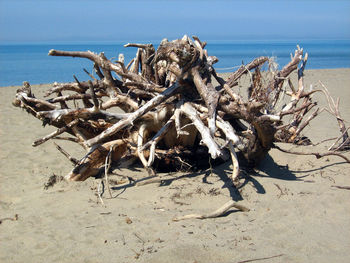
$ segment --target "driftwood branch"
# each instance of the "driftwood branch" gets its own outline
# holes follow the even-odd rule
[[[250,211],[250,209],[242,205],[238,204],[234,201],[231,200],[229,201],[223,205],[218,209],[210,213],[206,214],[191,214],[183,216],[173,218],[173,221],[179,221],[187,219],[205,219],[219,217],[226,213],[232,207],[244,212],[246,212]]]
[[[348,163],[350,163],[350,159],[348,158],[344,155],[338,152],[331,151],[322,153],[316,152],[302,152],[294,151],[283,149],[276,145],[273,147],[283,152],[298,155],[312,155],[316,157],[318,159],[328,156],[337,156],[343,159]]]

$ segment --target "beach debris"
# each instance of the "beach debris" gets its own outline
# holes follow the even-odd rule
[[[64,178],[65,177],[54,174],[52,174],[48,179],[48,180],[44,185],[44,189],[47,190],[51,187],[53,187],[55,184],[64,180]]]
[[[7,220],[12,221],[17,221],[19,217],[18,214],[15,214],[14,217],[8,217],[0,219],[0,224],[1,224],[5,221]]]
[[[232,200],[230,200],[218,209],[211,213],[205,214],[190,214],[178,217],[173,218],[173,221],[178,221],[188,219],[203,219],[214,218],[222,216],[226,213],[227,213],[229,209],[233,207],[241,211],[246,212],[250,211],[250,209]]]
[[[350,186],[343,186],[333,185],[331,186],[339,189],[350,190]]]
[[[245,260],[237,262],[238,263],[246,263],[250,262],[259,261],[270,259],[278,257],[281,257],[285,255],[286,254],[279,254],[277,255],[266,257],[257,258]]]
[[[126,65],[122,53],[116,61],[109,60],[103,53],[97,54],[90,51],[72,51],[50,50],[49,56],[79,57],[92,61],[95,76],[84,69],[92,80],[82,81],[73,76],[75,81],[70,83],[55,83],[48,89],[44,99],[35,97],[28,82],[24,82],[23,87],[17,90],[13,105],[24,109],[35,117],[41,120],[43,125],[50,125],[58,128],[53,132],[34,141],[34,147],[53,139],[70,141],[78,144],[86,150],[86,155],[78,159],[71,156],[61,147],[56,145],[57,149],[73,163],[74,167],[65,178],[72,181],[83,181],[90,177],[104,176],[105,180],[101,184],[99,188],[106,186],[110,194],[108,170],[120,164],[132,163],[136,160],[140,161],[151,178],[156,178],[158,171],[171,171],[200,169],[209,167],[216,162],[224,162],[231,159],[233,166],[231,177],[233,184],[238,184],[241,167],[256,167],[272,148],[294,154],[309,154],[319,158],[331,155],[339,156],[349,163],[349,159],[338,151],[350,149],[350,141],[345,123],[339,112],[339,100],[334,100],[325,86],[321,83],[322,89],[305,91],[304,82],[304,72],[309,55],[298,46],[287,65],[278,71],[273,60],[267,57],[258,57],[247,64],[243,64],[226,79],[217,74],[214,65],[219,60],[214,56],[209,55],[205,43],[195,36],[191,38],[185,35],[182,39],[170,41],[163,39],[156,50],[152,44],[127,43],[125,48],[136,48],[136,56]],[[300,145],[311,145],[310,139],[302,135],[302,131],[321,111],[328,111],[337,118],[341,134],[326,153],[304,153],[286,150],[275,144],[279,142]],[[328,107],[320,108],[312,96],[316,92],[323,92],[328,102]],[[250,79],[246,94],[241,93],[237,86],[245,75]],[[293,84],[289,74],[297,70],[298,80],[297,85]],[[209,218],[223,213],[214,214],[189,216],[189,218]],[[103,204],[102,195],[103,190],[99,190],[99,198]],[[230,208],[235,206],[229,202]],[[65,137],[60,135],[69,134]]]

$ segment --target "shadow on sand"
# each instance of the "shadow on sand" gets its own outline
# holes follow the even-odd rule
[[[237,201],[244,200],[239,191],[246,185],[251,182],[259,194],[265,194],[266,192],[264,187],[259,181],[259,177],[271,177],[279,180],[294,181],[304,181],[305,177],[309,176],[309,174],[298,176],[296,175],[302,173],[304,174],[317,171],[332,166],[344,163],[344,162],[331,163],[327,165],[320,167],[304,170],[292,171],[294,170],[289,169],[288,165],[278,165],[269,154],[268,154],[258,167],[254,168],[255,169],[249,168],[241,167],[240,180],[239,184],[234,185],[230,179],[232,170],[231,169],[231,162],[226,162],[222,164],[215,166],[211,169],[204,170],[193,172],[185,173],[179,176],[177,173],[162,174],[157,182],[158,182],[160,187],[169,186],[175,181],[187,178],[193,178],[202,177],[202,183],[207,184],[212,184],[208,181],[208,177],[213,173],[217,175],[224,183],[222,188],[226,188],[229,192],[232,200]],[[138,183],[152,179],[157,179],[159,176],[150,176],[135,180],[129,180],[129,183],[123,185],[110,187],[113,190],[123,190],[123,192],[127,189],[134,186]],[[130,167],[127,169],[139,170],[144,168],[141,166],[136,166]]]

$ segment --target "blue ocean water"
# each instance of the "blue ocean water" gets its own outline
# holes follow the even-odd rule
[[[49,50],[53,49],[75,51],[83,51],[90,50],[97,53],[104,52],[107,58],[118,58],[119,53],[124,53],[126,65],[135,55],[137,48],[124,48],[122,44],[108,44],[104,43],[98,44],[30,44],[0,45],[0,86],[21,85],[23,81],[28,81],[32,84],[59,82],[67,82],[74,81],[73,75],[76,75],[78,79],[82,81],[90,78],[81,70],[85,68],[92,73],[92,63],[86,59],[62,57],[52,57],[47,55]],[[209,42],[206,48],[209,54],[218,57],[219,61],[215,66],[218,72],[229,72],[234,71],[234,67],[246,63],[259,56],[272,56],[276,58],[276,62],[282,67],[290,61],[290,53],[294,53],[297,43],[309,54],[307,69],[337,68],[350,68],[350,40],[314,40],[297,42],[289,41],[261,41]]]

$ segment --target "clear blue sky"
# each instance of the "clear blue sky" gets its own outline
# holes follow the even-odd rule
[[[185,34],[191,35],[195,34],[204,40],[274,39],[313,39],[317,38],[326,39],[350,39],[350,0],[261,0],[257,1],[203,0],[158,0],[142,1],[130,0],[126,1],[98,0],[0,0],[0,43],[20,42],[95,41],[116,41],[159,40],[165,37],[171,39],[181,37]]]

